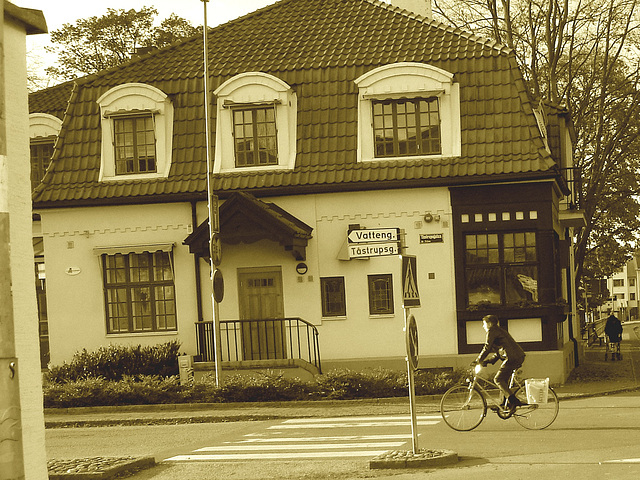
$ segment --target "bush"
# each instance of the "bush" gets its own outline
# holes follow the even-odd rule
[[[306,382],[296,378],[286,378],[282,372],[271,371],[252,377],[239,375],[227,377],[222,386],[216,387],[214,377],[207,377],[190,385],[180,385],[178,376],[162,377],[155,375],[124,376],[117,381],[101,377],[87,377],[74,381],[56,382],[46,379],[44,385],[44,407],[70,407],[108,405],[152,404],[189,402],[196,403],[283,401],[334,399],[378,398],[406,396],[408,383],[406,373],[382,369],[360,372],[343,369],[316,376],[313,381]],[[457,371],[438,373],[420,371],[415,374],[416,395],[441,394],[454,384],[459,382],[465,372]]]
[[[178,367],[177,360],[180,344],[174,340],[157,346],[124,346],[112,345],[105,347],[100,347],[96,352],[89,352],[85,349],[76,353],[69,364],[65,363],[60,366],[51,366],[45,375],[46,380],[56,383],[66,382],[99,377],[109,380],[121,380],[126,376],[136,376],[143,375],[148,376],[157,375],[161,377],[167,377],[178,374]]]

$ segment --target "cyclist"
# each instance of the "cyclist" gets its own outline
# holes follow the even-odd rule
[[[486,366],[488,362],[494,364],[500,359],[504,360],[494,378],[494,379],[507,401],[507,407],[511,409],[523,405],[509,389],[509,381],[512,374],[515,370],[522,366],[525,358],[525,354],[523,350],[508,332],[498,325],[498,317],[494,315],[487,315],[482,319],[483,327],[486,332],[486,338],[484,346],[474,363]]]

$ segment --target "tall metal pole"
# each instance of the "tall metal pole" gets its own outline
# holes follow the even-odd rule
[[[208,0],[202,0],[204,8],[203,39],[204,108],[205,122],[205,134],[207,181],[207,190],[209,225],[210,251],[210,263],[211,296],[212,308],[215,364],[215,372],[216,386],[221,386],[221,348],[220,335],[219,312],[218,302],[214,299],[214,272],[215,268],[213,251],[214,241],[214,237],[217,233],[218,205],[218,199],[212,190],[211,177],[213,171],[211,158],[210,133],[209,97],[208,44],[207,7]]]
[[[24,480],[23,448],[22,441],[18,362],[15,349],[13,303],[11,281],[10,248],[9,185],[9,166],[7,157],[5,91],[4,18],[4,0],[0,0],[0,480]]]

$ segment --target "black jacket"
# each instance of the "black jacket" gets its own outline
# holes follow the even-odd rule
[[[481,363],[491,352],[496,353],[501,357],[514,362],[523,362],[525,358],[525,353],[523,350],[508,332],[500,327],[496,325],[489,328],[486,337],[485,345],[477,358],[476,362]]]

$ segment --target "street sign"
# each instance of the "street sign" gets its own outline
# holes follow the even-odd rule
[[[213,294],[215,302],[219,303],[223,300],[224,294],[224,282],[222,273],[219,269],[215,269],[213,277]]]
[[[419,359],[418,344],[418,334],[416,321],[414,315],[409,315],[407,320],[406,335],[406,344],[407,356],[409,365],[413,370],[417,369]]]
[[[403,300],[403,307],[420,307],[420,300],[417,281],[417,261],[415,256],[402,256],[402,278]]]
[[[348,245],[349,254],[349,258],[359,258],[394,255],[399,255],[399,248],[398,243],[374,243],[376,244],[352,245]]]
[[[348,239],[349,243],[360,243],[383,242],[394,242],[400,240],[399,232],[399,228],[379,228],[375,229],[361,229],[351,230],[348,234]]]
[[[420,234],[420,244],[435,243],[443,243],[444,241],[443,234],[441,233],[433,233],[429,234]]]
[[[214,266],[219,266],[221,262],[221,256],[222,256],[220,235],[218,233],[214,233],[211,238],[210,245],[210,250],[211,260]]]

